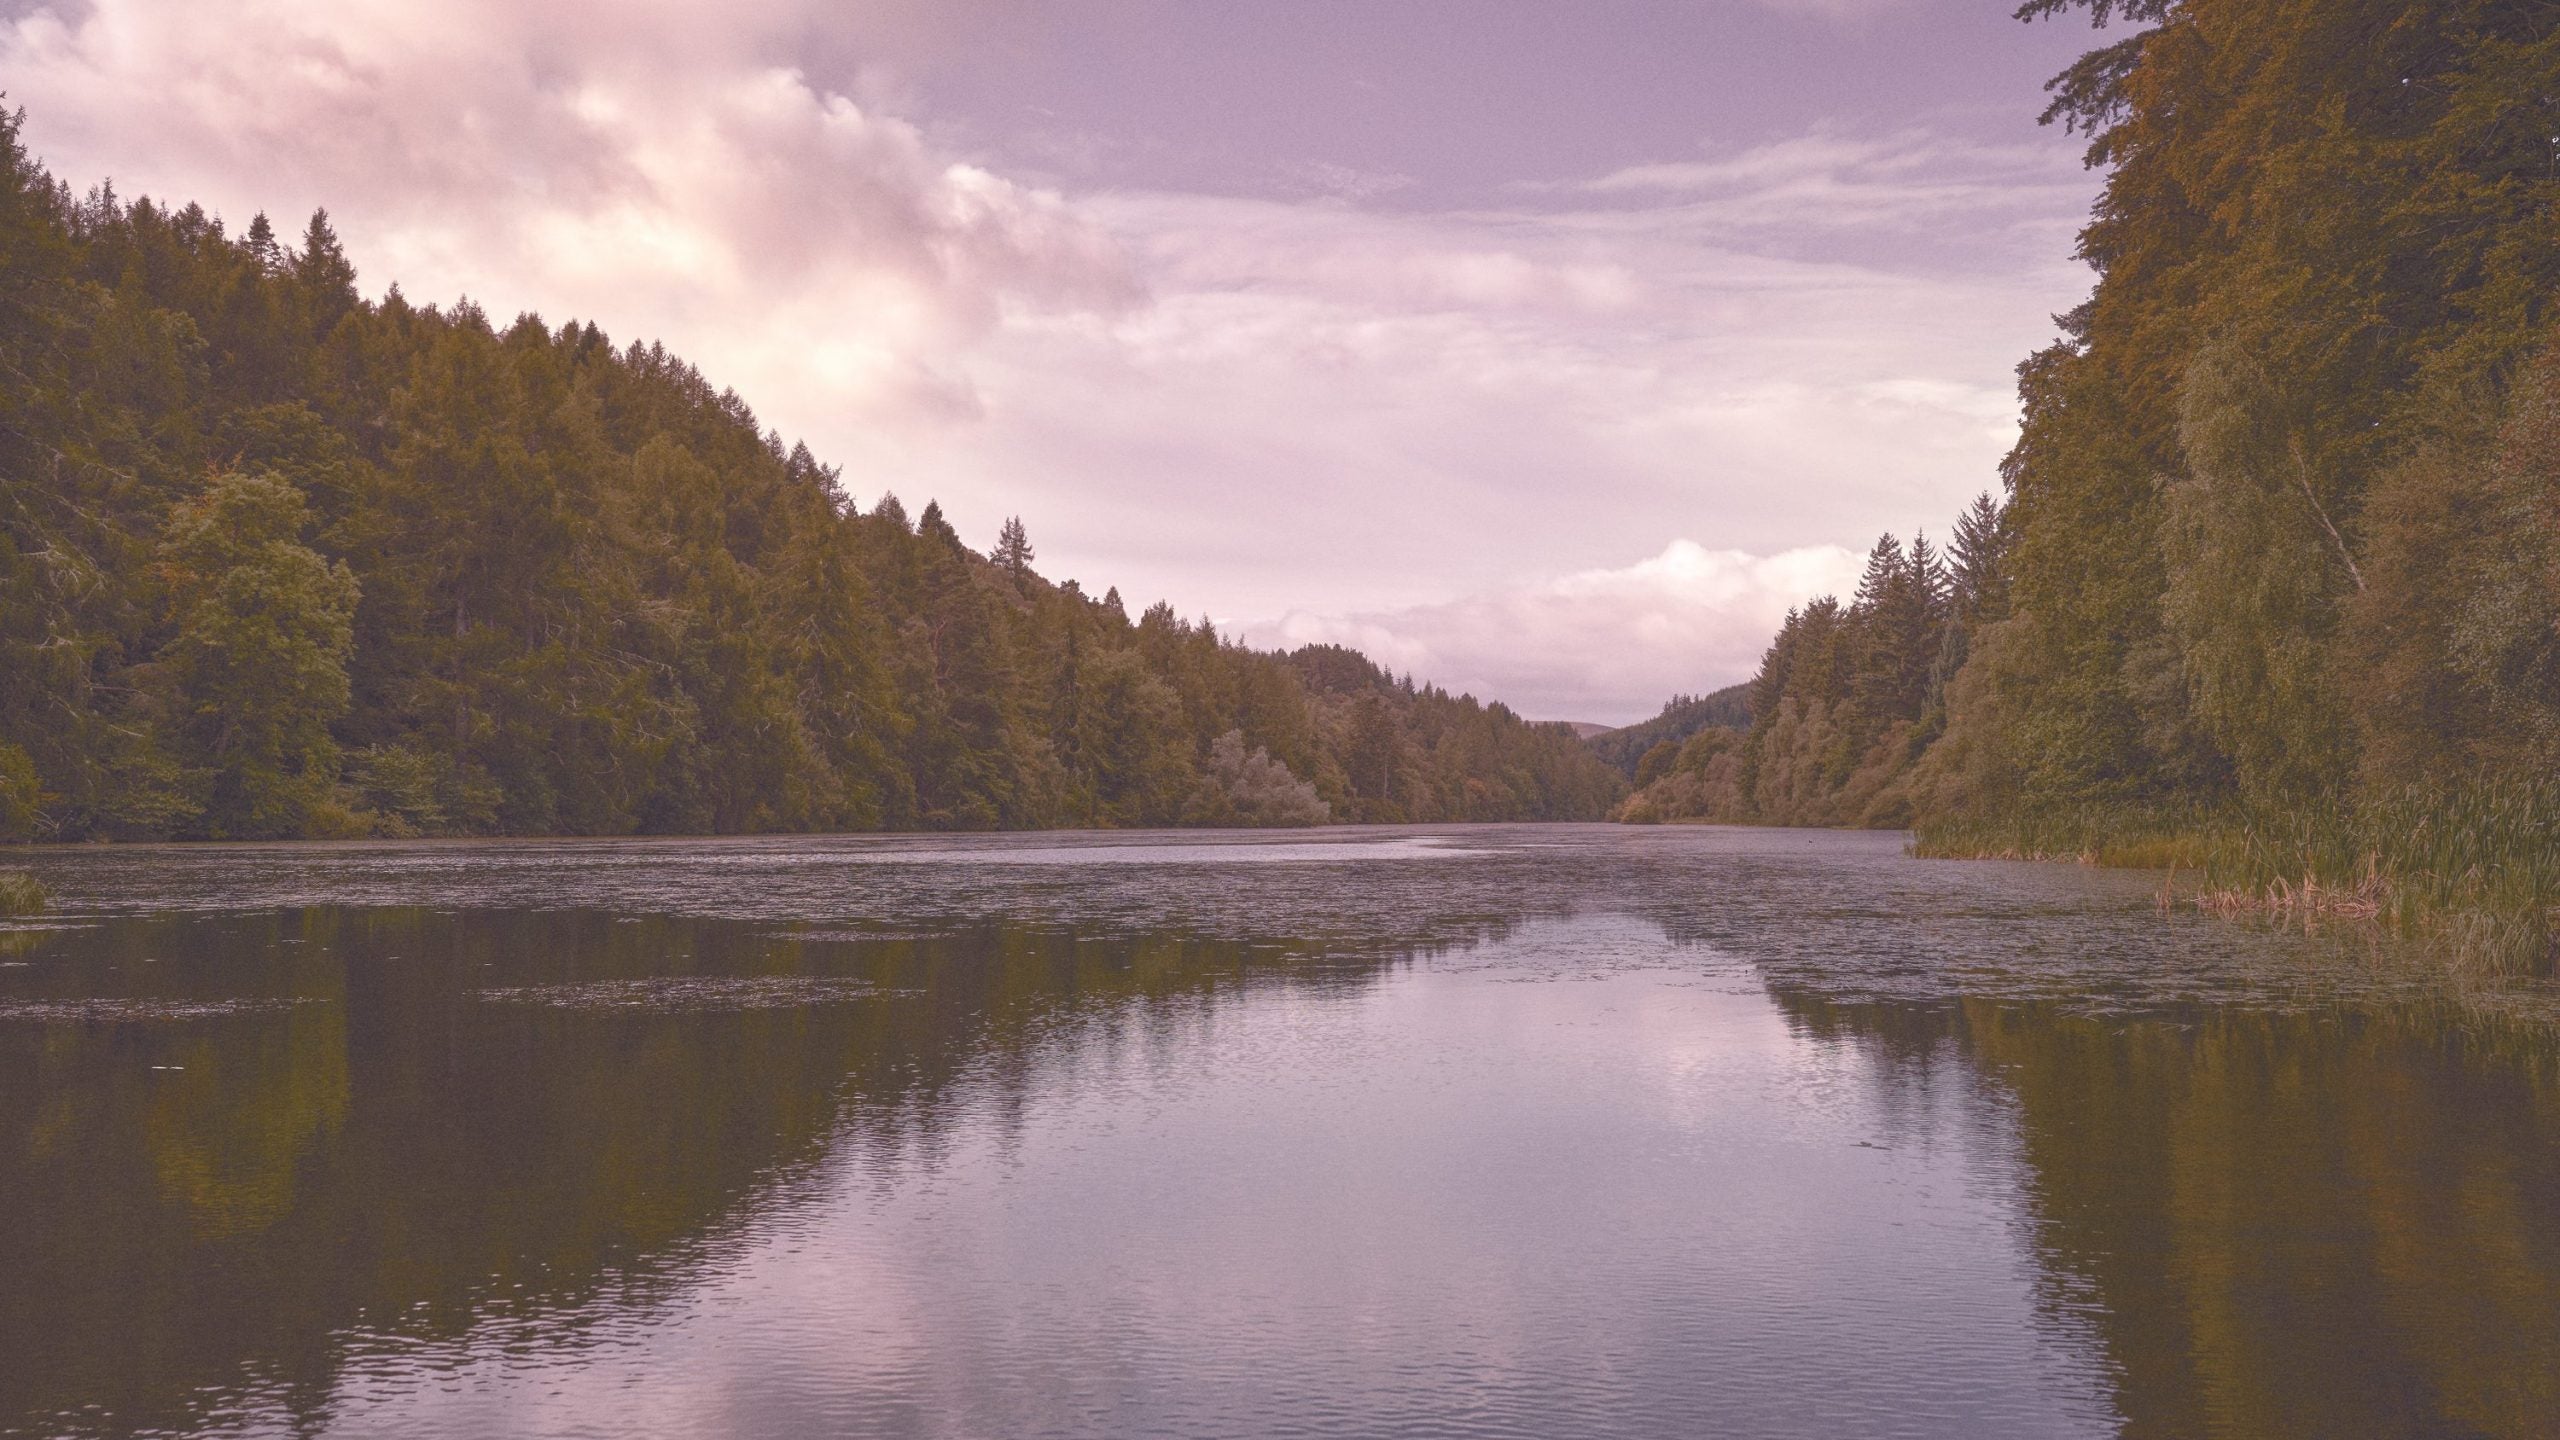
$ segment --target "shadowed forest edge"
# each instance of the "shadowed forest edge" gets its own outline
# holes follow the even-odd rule
[[[1698,730],[1639,759],[1627,819],[1917,827],[1923,854],[2058,857],[2189,869],[2207,906],[2296,917],[2376,917],[2437,932],[2466,955],[2505,964],[2547,960],[2560,879],[2560,368],[2551,314],[2560,249],[2560,10],[2476,0],[2029,0],[2022,20],[2079,12],[2128,27],[2054,81],[2048,120],[2084,134],[2107,182],[2079,246],[2100,280],[2053,346],[2020,365],[2025,431],[2004,466],[2005,501],[1986,496],[1957,521],[1948,550],[1883,538],[1853,599],[1817,598],[1792,614],[1751,686],[1748,721]]]

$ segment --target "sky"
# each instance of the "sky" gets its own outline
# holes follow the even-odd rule
[[[1547,718],[1621,724],[1747,676],[1789,605],[1851,587],[1878,533],[1945,532],[2015,437],[2014,368],[2090,288],[2072,240],[2097,186],[2072,136],[2036,125],[2044,82],[2093,39],[2078,24],[2018,24],[2008,0],[213,0],[0,0],[0,82],[34,152],[73,186],[202,203],[238,226],[263,210],[288,234],[325,205],[369,293],[595,322],[617,341],[661,340],[835,466],[856,503],[935,500],[980,549],[1019,514],[1047,575],[1174,606],[1258,645],[1349,642],[1391,669]]]

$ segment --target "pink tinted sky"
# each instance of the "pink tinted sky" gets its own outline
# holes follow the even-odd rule
[[[938,498],[974,542],[1020,513],[1050,574],[1173,603],[1265,645],[1343,639],[1389,665],[1547,717],[1620,722],[1745,675],[1787,605],[1848,582],[1877,531],[1940,528],[1994,473],[2015,427],[2011,369],[2088,288],[2070,239],[2094,186],[2070,137],[2034,125],[2043,80],[2091,40],[2078,26],[2016,24],[2001,0],[635,0],[0,0],[0,80],[40,156],[72,184],[202,201],[236,222],[328,206],[370,290],[596,321],[618,339],[661,338],[836,464],[857,500]]]

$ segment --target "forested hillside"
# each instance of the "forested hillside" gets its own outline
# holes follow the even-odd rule
[[[1651,779],[1677,752],[1681,743],[1700,730],[1714,726],[1747,728],[1750,722],[1749,685],[1733,685],[1704,696],[1674,696],[1654,718],[1592,736],[1586,741],[1602,759],[1629,777]]]
[[[1693,819],[1733,823],[1901,826],[1913,819],[1913,765],[1946,730],[1949,687],[1980,636],[2008,613],[2001,563],[2005,535],[2001,508],[1986,494],[1958,521],[1947,549],[1916,535],[1908,548],[1890,534],[1874,545],[1858,591],[1847,605],[1828,595],[1790,612],[1732,718],[1697,729],[1673,749],[1658,747],[1646,755],[1634,777],[1642,787],[1621,813],[1633,821]]]
[[[1158,604],[1132,620],[1119,599],[1042,579],[1018,521],[982,557],[928,504],[912,520],[876,477],[861,509],[836,471],[762,429],[746,404],[655,345],[615,347],[594,324],[490,323],[477,308],[366,302],[323,215],[288,245],[260,218],[235,236],[201,210],[70,194],[24,153],[15,118],[0,124],[0,838],[43,839],[655,832],[1598,818],[1625,789],[1567,730],[1387,676],[1345,650],[1254,653]]]
[[[2560,349],[2560,6],[2476,0],[2028,0],[2021,19],[2086,14],[2117,28],[2055,84],[2049,119],[2084,134],[2108,181],[2079,247],[2099,279],[2056,343],[2020,366],[2025,432],[2004,467],[2008,498],[1996,517],[1997,595],[1934,599],[1926,575],[1895,590],[1884,549],[1853,604],[1811,603],[1768,653],[1751,733],[1695,742],[1628,813],[1878,824],[1918,819],[1949,847],[2102,853],[2121,831],[2239,826],[2257,839],[2300,830],[2303,867],[2392,866],[2413,824],[2441,849],[2407,865],[2550,877],[2560,755]],[[2487,828],[2449,840],[2437,817],[2459,813]]]

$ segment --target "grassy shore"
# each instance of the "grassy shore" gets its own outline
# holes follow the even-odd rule
[[[44,912],[49,898],[44,886],[32,875],[20,870],[0,870],[0,918],[37,915]]]
[[[1930,822],[1915,831],[1913,853],[1936,857],[2037,859],[2173,871],[2163,898],[2230,916],[2258,916],[2291,923],[2373,923],[2424,944],[2457,968],[2507,974],[2547,972],[2560,963],[2560,778],[2452,789],[2416,789],[2354,800],[2332,798],[2278,809],[2125,806]]]

